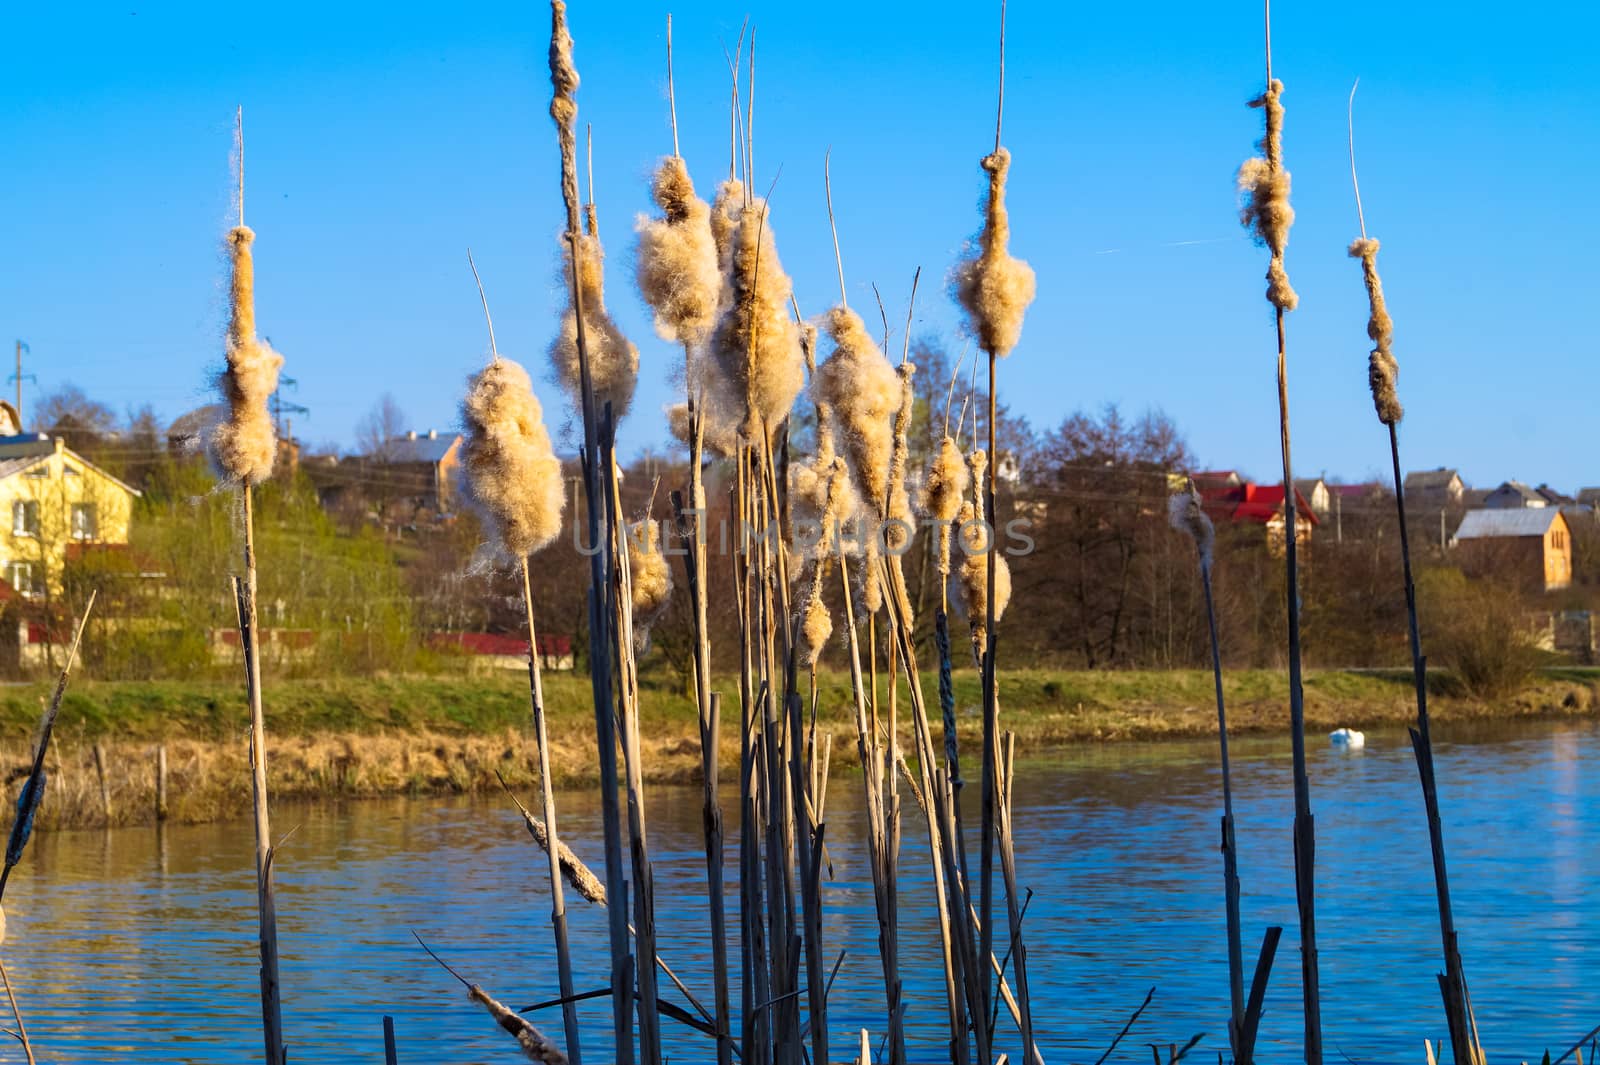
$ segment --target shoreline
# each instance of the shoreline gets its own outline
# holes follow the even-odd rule
[[[269,788],[274,800],[293,801],[499,791],[497,772],[526,799],[538,786],[525,680],[516,674],[490,678],[406,677],[278,681],[267,686]],[[64,702],[47,766],[51,777],[39,824],[46,829],[156,822],[156,749],[167,749],[169,820],[197,824],[235,816],[250,809],[243,686],[222,682],[84,682],[76,683]],[[1078,744],[1201,739],[1217,735],[1212,678],[1208,671],[1082,672],[1016,669],[1001,678],[1002,721],[1028,756]],[[1544,670],[1518,693],[1486,702],[1456,693],[1447,674],[1430,674],[1430,714],[1437,729],[1468,722],[1583,719],[1600,716],[1600,670]],[[1408,671],[1321,671],[1306,674],[1307,731],[1402,728],[1413,721],[1414,704]],[[646,683],[640,693],[647,783],[694,784],[699,782],[698,726],[692,702],[670,685]],[[598,781],[587,676],[546,677],[547,714],[557,787],[592,786]],[[1287,734],[1287,682],[1283,672],[1245,669],[1225,678],[1230,737]],[[46,688],[41,683],[0,692],[0,758],[11,792],[19,783]],[[832,767],[836,776],[857,765],[847,676],[826,673],[818,677],[818,734],[833,733]],[[976,675],[969,671],[956,675],[958,732],[965,751],[982,739]],[[737,734],[725,720],[720,754],[724,769],[738,768]],[[924,676],[929,712],[937,716],[936,678]],[[909,688],[901,681],[902,730],[909,729]],[[97,745],[106,765],[104,793],[96,763]],[[932,720],[937,744],[942,725]]]

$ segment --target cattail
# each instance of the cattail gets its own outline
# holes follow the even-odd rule
[[[801,616],[800,639],[803,665],[812,666],[816,664],[833,631],[833,623],[831,613],[824,600],[822,588],[822,580],[827,564],[825,560],[819,560],[816,564],[814,575]]]
[[[651,629],[667,609],[673,585],[671,572],[660,546],[660,530],[655,522],[647,518],[630,527],[630,548],[628,557],[635,647],[637,653],[642,655],[649,650]]]
[[[980,162],[989,177],[983,229],[953,271],[951,287],[968,316],[969,327],[983,349],[1001,357],[1008,355],[1018,342],[1026,310],[1036,295],[1035,273],[1027,263],[1009,255],[1010,222],[1005,202],[1005,190],[1011,155],[1003,146]]]
[[[729,268],[729,259],[733,242],[733,236],[744,210],[744,184],[735,178],[720,183],[710,209],[709,225],[720,268],[725,275]]]
[[[834,353],[818,369],[813,379],[813,395],[817,402],[829,404],[837,417],[836,430],[840,433],[856,487],[870,519],[882,519],[894,444],[894,418],[901,405],[901,382],[868,333],[860,316],[842,304],[829,312],[823,326],[835,343]]]
[[[1199,494],[1192,483],[1187,490],[1175,493],[1169,498],[1168,517],[1173,528],[1191,537],[1196,545],[1202,570],[1209,571],[1212,565],[1215,534],[1213,522],[1202,508]]]
[[[1398,398],[1396,386],[1399,365],[1392,352],[1392,320],[1388,312],[1376,261],[1380,241],[1370,238],[1360,238],[1350,245],[1349,256],[1361,259],[1365,285],[1369,298],[1368,335],[1375,345],[1369,356],[1369,383],[1376,411],[1381,422],[1393,426],[1403,418],[1403,408]]]
[[[231,311],[226,340],[226,368],[217,381],[229,408],[228,417],[215,427],[210,442],[212,459],[225,478],[246,485],[258,484],[270,477],[277,448],[274,428],[267,404],[276,387],[283,358],[256,335],[254,303],[253,259],[250,247],[254,239],[253,230],[241,225],[229,231],[228,240],[232,266],[230,293]]]
[[[977,520],[984,520],[983,509],[984,505],[982,488],[988,463],[987,452],[983,449],[975,448],[967,455],[967,462],[976,510],[975,516]]]
[[[516,1038],[528,1060],[553,1065],[567,1065],[569,1059],[565,1053],[525,1018],[496,1000],[476,984],[471,984],[468,989],[471,1000],[480,1004],[491,1014],[501,1027]]]
[[[914,393],[912,381],[916,366],[908,361],[901,363],[897,370],[900,381],[900,404],[895,417],[893,431],[893,444],[889,473],[889,495],[887,516],[890,520],[885,533],[888,546],[897,557],[908,544],[915,530],[915,519],[906,485],[907,466],[909,451],[908,437],[914,406]]]
[[[582,295],[585,341],[588,355],[590,379],[598,411],[610,402],[614,419],[621,420],[631,404],[638,375],[639,357],[637,349],[622,333],[604,306],[603,251],[597,235],[585,234],[578,237],[578,283]],[[577,335],[577,313],[571,301],[569,288],[569,299],[557,338],[551,345],[550,356],[560,382],[576,406],[582,406],[581,377]],[[564,251],[563,262],[566,269],[571,269],[571,254]]]
[[[942,577],[948,577],[950,570],[951,524],[958,515],[969,484],[969,474],[959,447],[951,436],[946,435],[929,465],[922,490],[922,505],[924,512],[938,522],[938,571]]]
[[[752,440],[760,439],[761,427],[770,433],[786,418],[803,383],[804,367],[798,327],[788,311],[793,287],[779,260],[766,202],[758,198],[740,212],[730,234],[722,300],[723,311],[710,341],[711,353],[729,390],[743,402],[742,434]]]
[[[721,405],[711,396],[702,392],[697,404],[702,420],[702,447],[705,452],[720,458],[733,458],[737,453],[739,437],[735,427],[725,415],[719,413]],[[691,446],[689,411],[687,403],[674,403],[666,408],[668,427],[673,437],[686,447]]]
[[[465,434],[462,451],[467,493],[486,516],[493,535],[507,556],[520,560],[548,545],[560,533],[564,496],[560,465],[542,420],[542,410],[525,369],[513,361],[497,358],[471,379],[461,410]]]
[[[1296,309],[1298,298],[1289,282],[1284,264],[1284,253],[1295,214],[1290,203],[1290,175],[1282,164],[1282,133],[1284,110],[1281,102],[1282,82],[1274,78],[1262,96],[1250,101],[1250,106],[1263,108],[1265,115],[1265,132],[1258,146],[1262,154],[1245,161],[1238,173],[1238,185],[1244,201],[1241,207],[1241,221],[1270,252],[1266,298],[1280,310],[1289,311]]]
[[[980,659],[987,641],[987,625],[988,605],[987,564],[992,532],[984,523],[979,510],[970,503],[964,503],[958,516],[960,541],[963,553],[959,574],[964,606],[971,629],[975,657]],[[996,623],[1001,620],[1011,597],[1011,577],[1006,557],[996,551],[994,577],[995,592],[993,613]]]
[[[656,332],[664,339],[693,347],[701,344],[714,326],[721,285],[719,253],[711,230],[711,208],[697,196],[684,160],[676,155],[663,159],[656,171],[652,185],[652,195],[663,216],[655,220],[642,215],[637,220],[636,280],[641,293],[654,311]]]
[[[564,840],[557,840],[558,859],[563,877],[571,887],[590,903],[602,906],[607,905],[607,896],[604,884],[600,879],[567,845]],[[549,850],[549,837],[545,823],[522,808],[526,826],[538,846],[548,854]]]
[[[818,330],[815,324],[802,321],[799,325],[801,349],[807,375],[813,375],[816,371],[816,348],[818,337]]]

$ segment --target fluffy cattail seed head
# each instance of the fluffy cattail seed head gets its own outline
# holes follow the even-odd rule
[[[939,523],[938,536],[938,571],[946,577],[950,571],[950,524],[959,514],[968,484],[968,471],[959,447],[951,437],[946,435],[930,463],[923,487],[922,504],[924,511]]]
[[[901,381],[868,333],[860,316],[842,305],[829,312],[823,326],[835,343],[834,353],[819,368],[813,379],[813,398],[831,407],[856,486],[871,519],[882,518],[894,445],[894,418],[901,405]]]
[[[710,341],[710,350],[730,393],[743,401],[742,435],[759,441],[762,426],[772,433],[787,416],[804,381],[804,366],[799,330],[789,311],[792,285],[779,260],[766,202],[758,198],[740,212],[731,230],[722,301],[723,310]]]
[[[252,245],[254,232],[241,224],[229,232],[228,241],[232,270],[230,289],[230,316],[225,345],[227,367],[217,381],[228,407],[228,415],[212,432],[209,451],[215,464],[225,478],[248,486],[260,483],[270,477],[276,452],[276,436],[267,403],[277,386],[282,357],[256,336]]]
[[[481,511],[504,554],[514,559],[524,558],[548,545],[560,532],[564,495],[559,459],[555,457],[528,374],[519,364],[499,357],[470,380],[461,411],[464,433],[462,460],[467,494]]]
[[[1003,147],[980,162],[989,177],[983,228],[953,272],[952,285],[956,297],[967,314],[969,328],[984,350],[1004,358],[1018,343],[1026,310],[1036,296],[1035,273],[1027,263],[1009,255],[1010,223],[1005,201],[1005,190],[1010,162],[1009,152]]]
[[[1191,537],[1196,545],[1202,570],[1209,571],[1212,564],[1215,534],[1213,522],[1202,508],[1199,494],[1191,482],[1188,490],[1175,493],[1169,498],[1168,517],[1173,528]]]
[[[733,235],[744,210],[744,187],[741,181],[730,179],[719,184],[710,209],[709,224],[720,268],[726,274],[729,268],[729,258],[732,249]]]
[[[802,662],[808,666],[815,665],[833,632],[833,623],[831,613],[821,594],[820,578],[813,583],[803,612],[801,626],[801,638]],[[823,564],[819,562],[819,576]]]
[[[1379,243],[1376,239],[1360,238],[1349,247],[1349,256],[1361,259],[1365,286],[1369,297],[1368,335],[1375,345],[1369,356],[1369,384],[1379,420],[1386,425],[1396,425],[1403,417],[1403,409],[1397,394],[1398,363],[1392,352],[1393,322],[1388,312],[1376,261]]]
[[[603,251],[598,237],[585,234],[578,238],[578,283],[582,296],[584,337],[597,413],[603,413],[605,404],[610,402],[614,420],[621,420],[631,404],[638,375],[639,356],[637,349],[623,334],[606,310],[604,300]],[[562,317],[560,331],[549,352],[558,378],[576,408],[582,406],[581,376],[578,343],[577,313],[571,299],[570,275],[564,275],[568,282],[568,305]],[[571,253],[563,252],[564,269],[571,270]]]
[[[472,983],[469,987],[469,998],[483,1006],[503,1029],[515,1037],[519,1046],[528,1060],[549,1065],[568,1065],[569,1060],[565,1053],[530,1022],[492,997],[478,985]]]
[[[663,216],[657,220],[641,215],[637,221],[636,279],[640,292],[655,312],[655,329],[662,339],[692,346],[701,344],[714,326],[721,286],[719,255],[711,230],[711,208],[697,196],[684,160],[673,155],[662,160],[653,178],[652,195]]]
[[[972,634],[974,653],[980,659],[987,640],[989,534],[977,519],[975,508],[967,502],[958,516],[961,526],[959,531],[963,554],[959,569],[959,578],[963,605]],[[1011,596],[1011,576],[1005,555],[996,552],[994,556],[995,568],[995,604],[994,615],[997,623],[1002,618]]]
[[[660,547],[660,530],[656,522],[646,519],[631,526],[628,558],[635,646],[637,653],[642,654],[649,649],[650,631],[668,607],[673,586],[670,568]]]
[[[1284,253],[1295,214],[1290,203],[1290,176],[1282,162],[1282,134],[1284,111],[1281,101],[1282,82],[1274,78],[1262,96],[1251,101],[1249,106],[1262,108],[1265,115],[1265,132],[1258,146],[1262,154],[1246,161],[1239,170],[1237,180],[1242,199],[1241,222],[1270,253],[1267,299],[1281,310],[1290,311],[1297,307],[1298,297],[1289,282],[1284,264]]]

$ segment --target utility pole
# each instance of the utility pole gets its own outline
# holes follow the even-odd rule
[[[1447,548],[1446,535],[1446,511],[1441,507],[1440,514],[1440,541],[1441,553]]]
[[[1335,504],[1336,526],[1336,543],[1342,544],[1342,502],[1343,494],[1341,485],[1341,490],[1337,491],[1334,498]]]
[[[31,374],[24,375],[22,371],[22,357],[24,352],[31,352],[31,347],[18,338],[15,342],[15,372],[10,381],[15,382],[16,392],[17,432],[21,432],[23,427],[22,406],[22,384],[25,379],[36,383],[36,376]]]

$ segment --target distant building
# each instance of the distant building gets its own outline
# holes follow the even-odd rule
[[[441,514],[451,510],[460,466],[461,435],[453,433],[443,435],[434,430],[423,433],[413,432],[386,440],[376,452],[362,458],[371,478],[379,489],[387,493],[411,499],[418,507],[428,507]]]
[[[1332,504],[1331,488],[1322,477],[1311,479],[1295,479],[1296,490],[1309,504],[1313,511],[1320,515],[1326,515]]]
[[[1510,480],[1503,483],[1487,495],[1483,502],[1483,507],[1491,509],[1520,509],[1543,508],[1550,506],[1551,501],[1541,492],[1515,480]]]
[[[429,635],[426,641],[429,648],[449,654],[459,654],[467,657],[469,669],[475,672],[487,670],[527,670],[529,641],[514,636],[477,632],[441,632]],[[541,669],[569,672],[574,666],[572,639],[565,635],[539,633],[537,643]]]
[[[1457,530],[1453,541],[1461,555],[1463,569],[1477,576],[1503,576],[1550,591],[1568,587],[1572,580],[1572,546],[1569,526],[1559,509],[1547,506],[1470,510]]]
[[[1419,506],[1446,507],[1460,505],[1466,487],[1457,470],[1442,467],[1428,471],[1414,471],[1405,475],[1404,490],[1408,500]]]
[[[127,545],[133,501],[141,493],[67,448],[62,440],[35,433],[0,437],[0,579],[23,598],[43,597],[60,589],[64,567],[73,551],[81,552],[85,545]]]
[[[1198,474],[1196,480],[1202,499],[1202,506],[1214,522],[1265,526],[1268,546],[1275,554],[1286,547],[1285,531],[1287,526],[1284,488],[1280,485],[1259,485],[1248,481],[1230,486],[1213,483],[1208,487],[1200,487]],[[1309,541],[1312,531],[1320,522],[1308,500],[1297,490],[1295,494],[1296,506],[1296,544],[1303,544]]]

